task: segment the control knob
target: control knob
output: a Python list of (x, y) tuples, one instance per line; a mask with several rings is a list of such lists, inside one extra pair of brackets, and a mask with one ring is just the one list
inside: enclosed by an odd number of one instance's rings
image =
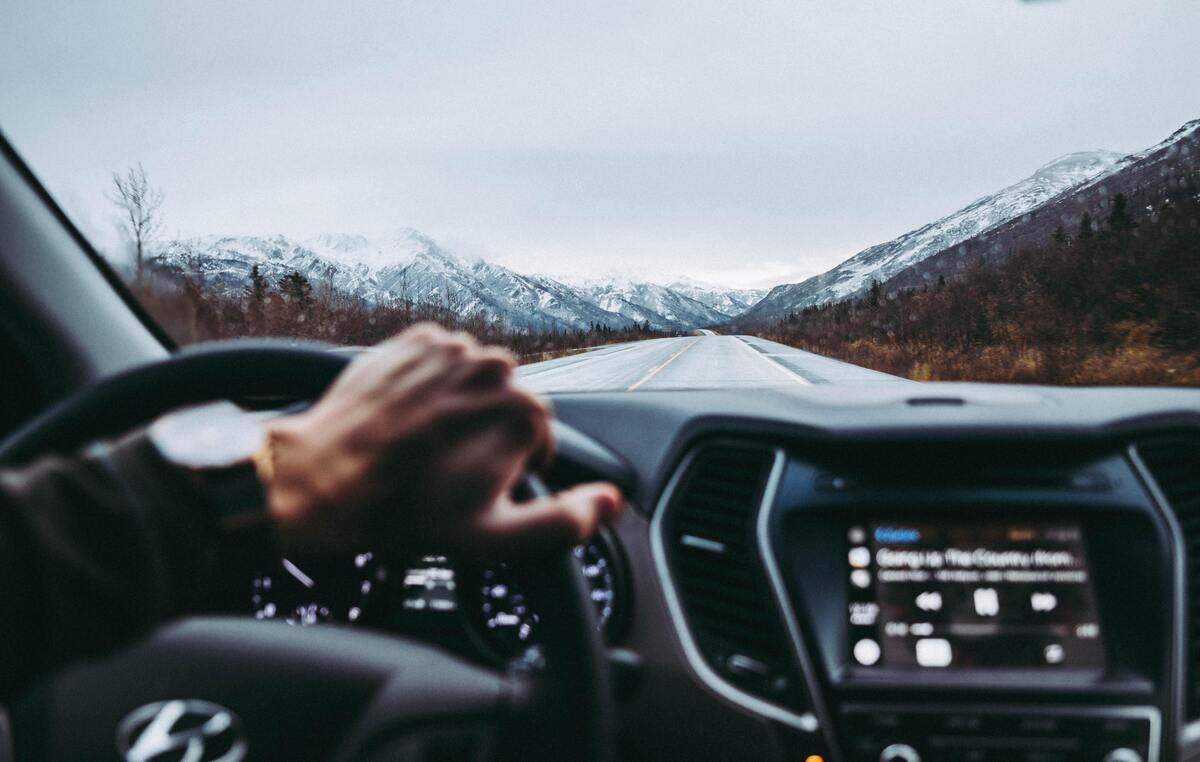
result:
[(1109, 751), (1103, 758), (1103, 762), (1144, 762), (1143, 756), (1138, 752), (1132, 749), (1125, 747), (1121, 747)]
[(883, 749), (879, 756), (880, 762), (921, 762), (921, 756), (914, 748), (906, 744), (899, 743), (892, 744)]

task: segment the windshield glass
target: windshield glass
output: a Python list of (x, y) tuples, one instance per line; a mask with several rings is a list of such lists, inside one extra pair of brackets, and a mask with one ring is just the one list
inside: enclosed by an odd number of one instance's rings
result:
[(599, 3), (389, 3), (360, 8), (312, 3), (89, 3), (16, 0), (0, 28), (0, 128), (71, 217), (178, 343), (246, 336), (301, 337), (352, 346), (369, 345), (418, 321), (433, 320), (514, 349), (527, 384), (547, 392), (955, 380), (1061, 384), (1200, 384), (1200, 66), (1195, 55), (1200, 2), (1049, 2)]

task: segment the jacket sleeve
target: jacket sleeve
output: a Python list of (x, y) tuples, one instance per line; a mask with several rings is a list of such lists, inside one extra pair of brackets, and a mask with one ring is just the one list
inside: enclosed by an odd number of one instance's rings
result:
[(76, 458), (50, 456), (14, 470), (0, 472), (0, 699), (13, 696), (37, 677), (73, 660), (98, 655), (122, 645), (167, 617), (209, 607), (221, 562), (221, 534), (201, 483), (165, 461), (142, 432), (111, 444), (94, 445)]

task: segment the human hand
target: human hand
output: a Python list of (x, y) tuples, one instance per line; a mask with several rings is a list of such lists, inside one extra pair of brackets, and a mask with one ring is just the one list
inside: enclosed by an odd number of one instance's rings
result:
[(314, 406), (304, 413), (275, 419), (265, 424), (272, 444), (273, 472), (267, 486), (267, 501), (284, 551), (331, 551), (366, 547), (507, 556), (580, 542), (620, 510), (621, 496), (615, 485), (601, 483), (582, 485), (557, 494), (517, 504), (509, 495), (525, 470), (547, 463), (554, 453), (549, 411), (543, 400), (515, 386), (512, 372), (516, 359), (504, 349), (482, 347), (466, 334), (452, 334), (434, 325), (418, 325), (356, 358)]

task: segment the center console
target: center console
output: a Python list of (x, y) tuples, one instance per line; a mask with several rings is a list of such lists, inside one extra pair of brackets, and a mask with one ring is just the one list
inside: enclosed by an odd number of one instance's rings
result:
[(1034, 469), (970, 469), (954, 478), (923, 481), (895, 471), (838, 467), (793, 456), (780, 459), (759, 545), (777, 594), (799, 624), (794, 639), (821, 690), (834, 744), (844, 759), (859, 761), (1154, 762), (1165, 759), (1163, 739), (1176, 732), (1180, 675), (1178, 581), (1172, 530), (1154, 508), (1119, 453)]
[(851, 525), (847, 530), (848, 618), (848, 646), (855, 667), (867, 674), (884, 670), (1043, 669), (1100, 676), (1105, 668), (1105, 648), (1081, 524), (1009, 523), (1002, 524), (878, 522)]

